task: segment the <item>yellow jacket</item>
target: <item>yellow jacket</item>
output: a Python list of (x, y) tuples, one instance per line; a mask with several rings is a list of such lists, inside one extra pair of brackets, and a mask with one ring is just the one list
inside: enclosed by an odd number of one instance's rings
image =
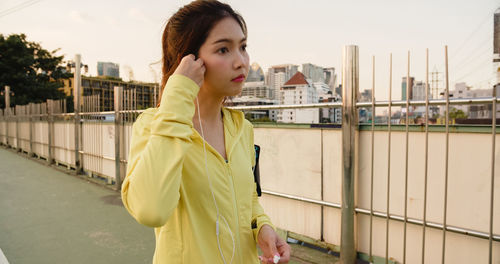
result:
[[(129, 213), (141, 224), (155, 228), (156, 246), (153, 263), (184, 263), (188, 264), (203, 263), (215, 264), (223, 262), (219, 252), (216, 234), (216, 210), (210, 189), (205, 166), (202, 138), (193, 127), (192, 120), (195, 111), (194, 102), (200, 87), (193, 81), (182, 75), (173, 75), (169, 79), (164, 90), (161, 105), (157, 108), (149, 108), (139, 116), (133, 126), (127, 171), (121, 190), (122, 201)], [(231, 230), (228, 230), (224, 221), (220, 219), (220, 243), (226, 262), (230, 262), (233, 251), (233, 242), (229, 231), (232, 231), (235, 242), (235, 247), (233, 263), (259, 263), (256, 245), (257, 235), (262, 225), (267, 224), (274, 228), (258, 201), (252, 170), (255, 159), (253, 143), (253, 128), (242, 112), (223, 108), (223, 120), (227, 161), (212, 147), (206, 142), (209, 175), (220, 214), (225, 217)]]

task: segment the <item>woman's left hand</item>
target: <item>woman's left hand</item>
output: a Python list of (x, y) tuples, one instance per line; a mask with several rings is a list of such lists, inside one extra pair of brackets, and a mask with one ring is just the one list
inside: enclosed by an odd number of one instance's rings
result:
[(291, 247), (280, 237), (278, 235), (269, 225), (263, 225), (260, 230), (258, 236), (258, 243), (260, 247), (263, 252), (263, 256), (259, 257), (262, 263), (274, 263), (273, 259), (275, 255), (279, 255), (280, 259), (278, 263), (288, 263), (290, 259)]

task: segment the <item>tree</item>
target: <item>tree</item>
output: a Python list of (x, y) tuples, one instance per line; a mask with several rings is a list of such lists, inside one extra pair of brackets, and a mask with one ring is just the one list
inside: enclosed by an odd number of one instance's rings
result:
[[(11, 98), (11, 106), (16, 105), (23, 105), (32, 102), (37, 103), (45, 101), (48, 99), (62, 99), (66, 97), (64, 93), (58, 89), (63, 86), (61, 80), (69, 77), (72, 75), (65, 71), (65, 67), (61, 64), (63, 60), (64, 56), (55, 56), (59, 49), (57, 49), (49, 52), (41, 47), (39, 43), (27, 41), (25, 34), (12, 34), (6, 37), (0, 33), (0, 89), (3, 90), (6, 85), (11, 87), (11, 91), (15, 93)], [(5, 103), (4, 96), (1, 96), (0, 103), (0, 108), (5, 108)]]
[(461, 110), (455, 108), (451, 108), (450, 111), (449, 118), (452, 119), (467, 119), (467, 115)]

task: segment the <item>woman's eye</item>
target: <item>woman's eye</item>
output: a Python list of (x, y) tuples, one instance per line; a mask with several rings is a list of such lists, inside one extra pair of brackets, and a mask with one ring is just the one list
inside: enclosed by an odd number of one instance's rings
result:
[(244, 51), (246, 51), (247, 45), (245, 44), (246, 45), (242, 45), (241, 49)]
[(228, 52), (228, 49), (225, 47), (221, 48), (218, 50), (218, 54), (219, 53), (223, 54)]

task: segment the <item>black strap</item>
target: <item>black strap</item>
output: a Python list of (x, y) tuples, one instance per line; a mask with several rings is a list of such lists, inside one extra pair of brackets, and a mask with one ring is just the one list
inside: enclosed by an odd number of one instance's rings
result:
[(253, 168), (254, 180), (257, 186), (256, 189), (258, 196), (260, 197), (262, 193), (260, 183), (260, 177), (259, 164), (260, 150), (260, 146), (256, 145), (254, 145), (255, 151), (255, 165)]

